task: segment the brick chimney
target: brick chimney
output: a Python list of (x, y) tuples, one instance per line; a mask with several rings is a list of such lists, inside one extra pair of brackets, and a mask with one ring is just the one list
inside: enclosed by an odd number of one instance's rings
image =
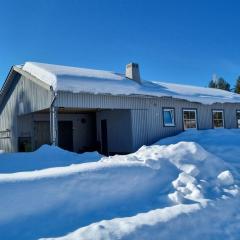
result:
[(126, 78), (130, 79), (140, 84), (141, 84), (141, 81), (139, 69), (139, 65), (136, 63), (130, 63), (126, 65)]

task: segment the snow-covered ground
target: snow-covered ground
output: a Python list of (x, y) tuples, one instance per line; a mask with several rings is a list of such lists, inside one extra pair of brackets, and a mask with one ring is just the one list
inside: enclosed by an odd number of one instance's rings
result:
[(170, 239), (240, 239), (240, 233), (240, 181), (240, 159), (239, 154), (240, 130), (223, 130), (188, 131), (174, 137), (164, 139), (151, 146), (144, 146), (135, 153), (127, 155), (108, 157), (102, 157), (96, 153), (88, 153), (80, 155), (64, 151), (55, 147), (44, 146), (34, 153), (0, 154), (0, 239), (62, 239), (66, 240), (130, 239)]

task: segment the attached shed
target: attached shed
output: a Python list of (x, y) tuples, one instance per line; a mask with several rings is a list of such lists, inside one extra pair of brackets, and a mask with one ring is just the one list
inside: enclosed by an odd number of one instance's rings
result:
[(39, 63), (28, 62), (20, 66), (13, 66), (1, 90), (0, 97), (0, 149), (11, 152), (24, 151), (32, 151), (38, 148), (43, 144), (54, 144), (70, 151), (81, 152), (97, 150), (107, 155), (115, 153), (127, 153), (135, 151), (144, 144), (151, 144), (161, 138), (173, 135), (188, 129), (232, 128), (240, 128), (240, 96), (230, 92), (220, 90), (159, 82), (141, 81), (138, 64), (129, 64), (126, 69), (126, 73), (122, 74), (106, 71), (62, 66)]

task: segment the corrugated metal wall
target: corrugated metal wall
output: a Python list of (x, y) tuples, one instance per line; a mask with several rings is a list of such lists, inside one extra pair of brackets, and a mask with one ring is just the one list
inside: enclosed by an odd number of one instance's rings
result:
[(146, 109), (147, 107), (147, 103), (146, 99), (139, 96), (130, 96), (132, 97), (124, 96), (100, 95), (94, 94), (81, 93), (61, 92), (63, 91), (59, 92), (58, 93), (58, 94), (56, 102), (56, 106), (60, 107), (73, 108), (90, 108), (99, 109), (97, 108), (104, 109)]
[[(131, 109), (132, 135), (132, 151), (137, 149), (144, 144), (151, 144), (160, 139), (161, 138), (175, 135), (182, 131), (183, 131), (183, 118), (182, 113), (183, 109), (196, 109), (197, 111), (198, 129), (212, 129), (212, 110), (217, 109), (224, 110), (225, 122), (225, 128), (236, 128), (236, 110), (240, 108), (240, 104), (230, 104), (232, 103), (220, 104), (204, 105), (199, 103), (189, 102), (184, 100), (174, 99), (170, 97), (157, 98), (152, 97), (128, 96), (94, 95), (82, 93), (58, 92), (58, 99), (56, 104), (60, 107), (92, 108), (99, 109)], [(175, 120), (176, 126), (172, 127), (163, 127), (163, 119), (162, 112), (164, 107), (168, 108), (170, 107), (175, 109)]]
[[(162, 138), (175, 135), (182, 131), (183, 131), (183, 115), (182, 113), (183, 109), (197, 109), (197, 117), (198, 129), (202, 130), (207, 129), (213, 128), (212, 119), (212, 110), (224, 110), (224, 116), (225, 128), (237, 128), (236, 110), (240, 108), (240, 104), (232, 104), (228, 103), (224, 104), (219, 104), (205, 105), (198, 103), (193, 103), (182, 100), (172, 99), (171, 98), (167, 99), (155, 98), (157, 99), (149, 99), (148, 102), (149, 107), (146, 111), (140, 110), (132, 110), (133, 137), (134, 147), (133, 151), (145, 144), (152, 144)], [(175, 127), (165, 127), (163, 124), (163, 108), (175, 108)]]
[(131, 114), (130, 110), (105, 110), (103, 111), (98, 111), (96, 115), (97, 129), (97, 138), (100, 143), (101, 141), (101, 120), (107, 120), (107, 129), (108, 147), (108, 151), (114, 153), (114, 152), (123, 153), (127, 153), (131, 152), (133, 148), (132, 141), (132, 131), (131, 118)]
[(0, 149), (4, 149), (6, 151), (17, 151), (18, 141), (18, 128), (19, 128), (17, 119), (19, 115), (41, 110), (46, 108), (49, 106), (51, 99), (51, 92), (32, 81), (30, 81), (23, 76), (15, 72), (11, 87), (6, 95), (4, 100), (0, 106), (0, 131), (6, 131), (8, 128), (10, 131), (10, 137), (6, 138), (0, 132)]

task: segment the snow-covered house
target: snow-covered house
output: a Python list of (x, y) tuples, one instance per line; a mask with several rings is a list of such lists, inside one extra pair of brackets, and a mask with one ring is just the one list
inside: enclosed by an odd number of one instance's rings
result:
[(0, 93), (0, 149), (7, 151), (25, 151), (34, 150), (43, 144), (52, 143), (69, 150), (79, 152), (97, 150), (106, 154), (117, 153), (126, 153), (134, 151), (144, 144), (151, 144), (161, 138), (173, 135), (188, 129), (234, 128), (240, 128), (240, 95), (220, 90), (159, 82), (141, 81), (138, 65), (133, 63), (127, 65), (125, 75), (107, 71), (62, 66), (30, 62), (23, 65), (12, 67)]

